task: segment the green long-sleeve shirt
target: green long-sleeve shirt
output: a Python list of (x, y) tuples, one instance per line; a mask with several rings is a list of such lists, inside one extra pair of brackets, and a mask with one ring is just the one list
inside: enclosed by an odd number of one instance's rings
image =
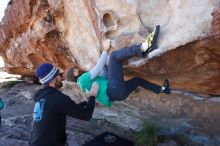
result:
[(90, 72), (87, 72), (83, 74), (77, 79), (77, 83), (84, 92), (87, 90), (90, 90), (93, 83), (96, 82), (98, 83), (99, 87), (98, 93), (96, 97), (96, 100), (100, 103), (106, 106), (110, 107), (112, 106), (112, 102), (110, 101), (108, 96), (107, 95), (106, 90), (107, 92), (106, 88), (107, 89), (108, 80), (99, 76), (97, 76), (93, 79), (91, 79), (90, 74)]

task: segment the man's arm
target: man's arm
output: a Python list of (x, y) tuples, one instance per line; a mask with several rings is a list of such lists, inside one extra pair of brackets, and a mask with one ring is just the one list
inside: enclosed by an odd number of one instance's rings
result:
[(85, 102), (83, 102), (79, 104), (77, 104), (73, 101), (67, 96), (63, 94), (59, 94), (61, 95), (57, 104), (58, 104), (59, 111), (62, 113), (70, 116), (76, 118), (83, 120), (85, 120), (89, 121), (91, 118), (94, 110), (95, 104), (95, 96), (97, 95), (99, 87), (97, 83), (93, 83), (93, 84), (88, 94), (90, 96), (87, 103)]
[(75, 118), (88, 121), (91, 119), (94, 109), (95, 105), (95, 98), (94, 96), (90, 96), (88, 102), (84, 102), (77, 104), (73, 101), (67, 96), (64, 96), (63, 98), (62, 96), (58, 104), (58, 108), (61, 113), (65, 114), (74, 118)]

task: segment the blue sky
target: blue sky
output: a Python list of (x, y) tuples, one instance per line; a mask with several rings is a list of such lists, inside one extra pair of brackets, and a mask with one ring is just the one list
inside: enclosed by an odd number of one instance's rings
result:
[(3, 15), (4, 17), (4, 11), (7, 6), (7, 4), (9, 0), (0, 0), (0, 20), (1, 22)]

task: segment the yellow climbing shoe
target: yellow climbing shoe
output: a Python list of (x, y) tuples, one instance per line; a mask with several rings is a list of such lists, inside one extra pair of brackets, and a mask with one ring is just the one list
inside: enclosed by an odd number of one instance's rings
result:
[(145, 52), (143, 53), (144, 55), (149, 53), (154, 50), (158, 48), (157, 46), (157, 42), (158, 36), (160, 29), (160, 25), (157, 25), (151, 33), (145, 38), (145, 42), (143, 43), (145, 43), (147, 48)]

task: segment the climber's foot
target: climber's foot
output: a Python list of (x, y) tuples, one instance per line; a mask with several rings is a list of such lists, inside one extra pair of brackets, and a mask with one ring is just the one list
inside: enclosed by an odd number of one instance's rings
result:
[(168, 79), (165, 79), (165, 80), (162, 87), (161, 88), (161, 93), (171, 94), (170, 93), (169, 83)]
[(158, 36), (160, 29), (160, 25), (157, 25), (151, 33), (146, 37), (145, 42), (142, 43), (143, 53), (142, 52), (143, 56), (145, 56), (152, 51), (158, 48), (157, 43)]

